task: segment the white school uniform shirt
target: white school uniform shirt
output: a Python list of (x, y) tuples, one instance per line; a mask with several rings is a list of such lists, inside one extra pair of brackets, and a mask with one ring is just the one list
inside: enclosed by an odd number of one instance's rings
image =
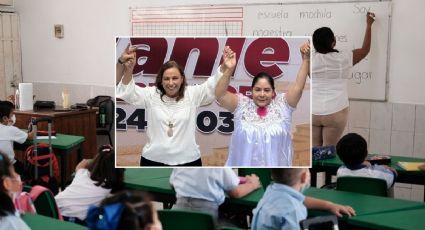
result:
[(348, 168), (347, 166), (343, 165), (337, 171), (337, 178), (346, 176), (365, 177), (381, 179), (385, 180), (387, 184), (387, 188), (391, 188), (395, 182), (395, 176), (394, 172), (389, 169), (388, 169), (381, 165), (371, 165), (373, 166), (360, 165), (354, 168)]
[(63, 216), (72, 217), (76, 217), (81, 220), (85, 220), (88, 209), (90, 205), (94, 205), (98, 206), (102, 200), (110, 194), (111, 189), (106, 189), (95, 185), (96, 182), (90, 179), (90, 173), (87, 169), (83, 168), (76, 171), (76, 174), (72, 182), (66, 189), (55, 196), (56, 202)]
[(25, 132), (14, 126), (11, 126), (0, 124), (0, 152), (6, 154), (13, 164), (16, 162), (15, 158), (15, 154), (13, 148), (13, 142), (16, 142), (21, 144), (25, 142), (28, 136), (29, 135)]
[(239, 178), (231, 168), (174, 168), (170, 178), (170, 183), (174, 188), (177, 198), (181, 197), (202, 199), (217, 203), (218, 206), (223, 203), (225, 199), (225, 193), (234, 189), (239, 183)]
[(0, 217), (0, 230), (30, 230), (29, 226), (19, 217), (19, 213), (15, 213), (15, 215), (12, 214), (10, 215)]
[(349, 105), (347, 88), (348, 80), (351, 74), (353, 63), (353, 55), (352, 51), (341, 51), (339, 52), (333, 52), (325, 54), (313, 52), (312, 59), (312, 114), (317, 115), (329, 115), (340, 111), (348, 107)]
[[(147, 142), (144, 146), (142, 152), (142, 156), (149, 160), (171, 165), (183, 164), (197, 160), (201, 157), (199, 147), (195, 140), (197, 108), (212, 103), (215, 99), (215, 87), (222, 74), (219, 70), (215, 76), (209, 77), (207, 81), (199, 85), (190, 86), (186, 86), (183, 98), (176, 102), (175, 98), (170, 98), (164, 95), (162, 102), (159, 92), (156, 87), (146, 87), (144, 88), (136, 86), (132, 78), (128, 85), (125, 85), (120, 82), (117, 87), (116, 92), (117, 97), (122, 99), (138, 108), (144, 108), (148, 125), (146, 130)], [(170, 120), (173, 125), (173, 136), (169, 137), (167, 134)]]

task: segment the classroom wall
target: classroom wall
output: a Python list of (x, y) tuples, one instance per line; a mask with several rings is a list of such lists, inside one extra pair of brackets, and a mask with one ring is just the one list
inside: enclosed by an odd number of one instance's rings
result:
[[(129, 6), (157, 6), (164, 5), (163, 1), (150, 0), (138, 1), (134, 0), (112, 1), (93, 0), (89, 1), (78, 0), (70, 1), (44, 0), (15, 0), (15, 9), (20, 17), (22, 53), (22, 68), (24, 82), (35, 82), (34, 90), (38, 99), (61, 102), (60, 93), (63, 87), (68, 87), (71, 92), (71, 103), (82, 102), (98, 94), (113, 95), (114, 65), (114, 35), (130, 35)], [(425, 136), (425, 97), (423, 91), (425, 80), (422, 69), (425, 50), (425, 32), (417, 28), (422, 28), (425, 17), (422, 11), (425, 7), (425, 0), (393, 0), (392, 20), (390, 44), (388, 98), (390, 102), (373, 102), (351, 101), (350, 116), (348, 131), (360, 132), (370, 143), (370, 152), (425, 157), (425, 144), (421, 143)], [(171, 0), (166, 3), (172, 5), (233, 3), (254, 3), (258, 1), (199, 0), (195, 1), (183, 0)], [(63, 24), (65, 37), (59, 40), (53, 36), (53, 24)], [(424, 187), (406, 187), (403, 197), (410, 198)], [(281, 2), (268, 0), (261, 3)]]

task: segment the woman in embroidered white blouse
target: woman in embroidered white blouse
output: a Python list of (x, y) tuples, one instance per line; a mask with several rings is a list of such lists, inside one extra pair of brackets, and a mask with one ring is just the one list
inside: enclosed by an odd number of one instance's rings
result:
[(295, 82), (291, 86), (286, 94), (282, 94), (276, 95), (275, 91), (273, 78), (266, 73), (260, 73), (255, 76), (252, 83), (252, 99), (240, 94), (236, 94), (226, 91), (230, 81), (230, 77), (222, 77), (219, 82), (216, 91), (216, 97), (221, 106), (234, 113), (235, 130), (233, 132), (229, 146), (229, 155), (225, 166), (292, 166), (292, 161), (293, 149), (291, 137), (291, 131), (292, 113), (295, 109), (301, 97), (309, 71), (310, 61), (310, 47), (307, 41), (300, 49), (302, 57), (302, 63)]
[(223, 62), (217, 74), (208, 78), (203, 84), (191, 86), (186, 86), (186, 78), (183, 69), (174, 61), (168, 61), (162, 65), (156, 78), (155, 86), (142, 88), (135, 85), (132, 75), (136, 60), (135, 49), (127, 47), (119, 59), (116, 67), (122, 69), (123, 76), (116, 89), (116, 96), (140, 108), (145, 108), (148, 125), (146, 133), (148, 138), (147, 142), (143, 148), (140, 163), (141, 166), (202, 166), (200, 151), (195, 139), (197, 108), (211, 103), (215, 100), (214, 93), (219, 79), (230, 76), (236, 64), (236, 58), (232, 50), (228, 47), (225, 48), (223, 54)]

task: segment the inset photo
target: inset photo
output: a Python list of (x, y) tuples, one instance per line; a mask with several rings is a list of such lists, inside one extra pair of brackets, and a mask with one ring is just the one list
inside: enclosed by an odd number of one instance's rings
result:
[(310, 37), (301, 37), (116, 37), (116, 127), (117, 167), (159, 166), (165, 167), (169, 166), (248, 167), (311, 167), (311, 115), (310, 111), (311, 95), (309, 74), (310, 70)]

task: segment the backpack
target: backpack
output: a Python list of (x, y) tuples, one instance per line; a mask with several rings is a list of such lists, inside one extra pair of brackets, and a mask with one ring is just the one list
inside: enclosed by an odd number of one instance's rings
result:
[[(44, 143), (38, 143), (37, 146), (37, 156), (34, 155), (34, 146), (29, 146), (25, 152), (26, 160), (27, 163), (25, 169), (26, 173), (25, 174), (29, 177), (28, 182), (31, 185), (40, 185), (49, 188), (53, 194), (57, 194), (59, 191), (59, 187), (56, 178), (60, 175), (59, 171), (59, 167), (57, 159), (54, 153), (49, 151), (49, 145)], [(52, 174), (54, 175), (50, 176), (50, 161), (51, 159)], [(35, 171), (37, 168), (37, 178), (35, 175)]]
[(14, 201), (14, 203), (16, 210), (18, 210), (20, 214), (30, 213), (35, 214), (36, 214), (36, 209), (35, 209), (33, 201), (30, 194), (29, 193), (24, 191), (19, 194)]

